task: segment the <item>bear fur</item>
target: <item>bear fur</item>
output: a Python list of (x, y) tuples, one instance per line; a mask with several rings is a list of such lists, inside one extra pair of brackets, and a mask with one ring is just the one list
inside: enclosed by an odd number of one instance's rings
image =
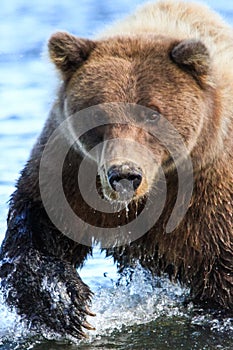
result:
[[(146, 4), (124, 20), (114, 24), (92, 40), (78, 38), (65, 32), (55, 33), (49, 40), (49, 54), (59, 73), (62, 82), (55, 103), (17, 183), (16, 190), (11, 197), (7, 232), (1, 248), (1, 259), (0, 276), (7, 303), (27, 319), (32, 327), (45, 327), (64, 335), (72, 335), (78, 338), (85, 336), (83, 328), (91, 329), (90, 324), (85, 321), (86, 315), (94, 315), (89, 309), (92, 293), (77, 274), (76, 268), (82, 266), (92, 249), (65, 236), (51, 221), (45, 209), (41, 198), (39, 182), (40, 161), (47, 142), (55, 129), (72, 114), (88, 107), (106, 103), (125, 103), (141, 105), (154, 110), (153, 118), (162, 115), (172, 123), (182, 137), (192, 161), (194, 182), (192, 195), (187, 212), (175, 229), (168, 234), (165, 229), (175, 203), (178, 186), (177, 172), (169, 156), (154, 138), (149, 136), (140, 125), (146, 123), (144, 119), (134, 122), (125, 114), (126, 126), (115, 124), (110, 127), (96, 129), (94, 133), (87, 133), (75, 145), (71, 129), (67, 128), (62, 136), (62, 141), (71, 145), (63, 166), (63, 184), (67, 199), (75, 213), (94, 226), (115, 227), (135, 218), (135, 201), (142, 207), (156, 180), (156, 167), (152, 164), (140, 164), (140, 157), (135, 156), (142, 171), (141, 175), (137, 173), (134, 179), (142, 181), (135, 191), (135, 198), (129, 206), (128, 215), (107, 214), (99, 212), (87, 205), (81, 195), (77, 179), (77, 170), (89, 149), (103, 140), (115, 138), (125, 138), (138, 141), (154, 154), (158, 164), (164, 168), (167, 185), (167, 196), (165, 206), (159, 219), (148, 232), (136, 240), (122, 246), (117, 245), (106, 249), (106, 255), (114, 257), (120, 271), (138, 261), (146, 268), (157, 274), (166, 273), (190, 287), (193, 300), (209, 307), (219, 308), (233, 314), (233, 239), (232, 216), (233, 190), (233, 66), (233, 31), (219, 16), (202, 5), (184, 2), (160, 1), (152, 4)], [(105, 199), (110, 201), (113, 190), (100, 170), (97, 186)], [(47, 168), (49, 178), (56, 173), (56, 153), (54, 149), (54, 159)], [(62, 207), (57, 203), (57, 211), (62, 220)], [(106, 109), (106, 118), (111, 121), (111, 113)]]

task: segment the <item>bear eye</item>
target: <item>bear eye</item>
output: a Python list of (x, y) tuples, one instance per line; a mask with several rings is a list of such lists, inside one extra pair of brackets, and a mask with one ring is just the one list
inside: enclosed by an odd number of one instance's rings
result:
[(157, 123), (160, 119), (161, 115), (160, 115), (159, 111), (154, 110), (149, 112), (148, 111), (146, 118), (148, 122), (150, 122)]

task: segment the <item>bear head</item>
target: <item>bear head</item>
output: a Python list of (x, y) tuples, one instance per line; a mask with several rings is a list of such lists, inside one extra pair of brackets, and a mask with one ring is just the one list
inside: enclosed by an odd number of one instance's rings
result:
[[(162, 165), (166, 172), (170, 172), (174, 165), (172, 161), (173, 153), (179, 153), (178, 158), (180, 162), (193, 152), (199, 140), (203, 127), (212, 107), (211, 92), (212, 83), (211, 74), (211, 58), (205, 45), (200, 41), (195, 39), (181, 40), (153, 35), (147, 35), (127, 37), (116, 37), (97, 40), (82, 39), (64, 32), (53, 34), (49, 41), (49, 51), (51, 59), (60, 73), (63, 82), (59, 95), (60, 110), (59, 115), (60, 122), (69, 119), (69, 128), (65, 131), (67, 139), (80, 154), (89, 157), (97, 163), (103, 195), (109, 200), (125, 200), (128, 192), (132, 198), (141, 198), (152, 188), (159, 170)], [(88, 132), (77, 138), (77, 127), (75, 123), (79, 117), (79, 111), (87, 111), (83, 120), (86, 124)], [(94, 118), (101, 118), (101, 124), (97, 126), (92, 124)], [(100, 143), (101, 145), (96, 152), (88, 152)], [(183, 146), (179, 147), (180, 142)]]

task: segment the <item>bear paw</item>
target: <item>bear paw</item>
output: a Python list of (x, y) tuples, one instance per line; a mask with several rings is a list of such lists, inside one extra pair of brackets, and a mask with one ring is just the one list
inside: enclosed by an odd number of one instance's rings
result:
[(90, 311), (89, 307), (91, 300), (92, 293), (87, 285), (80, 278), (75, 268), (68, 262), (53, 257), (41, 255), (38, 251), (30, 251), (30, 253), (10, 263), (2, 264), (0, 275), (4, 289), (7, 303), (11, 306), (16, 307), (17, 312), (22, 315), (30, 330), (41, 332), (42, 329), (51, 331), (62, 336), (72, 336), (78, 339), (86, 337), (83, 328), (90, 330), (95, 329), (86, 320), (87, 315), (94, 316), (95, 314)]

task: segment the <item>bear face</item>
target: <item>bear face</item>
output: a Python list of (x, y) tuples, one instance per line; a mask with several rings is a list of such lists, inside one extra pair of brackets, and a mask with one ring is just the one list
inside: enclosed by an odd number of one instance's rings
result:
[[(70, 127), (66, 138), (70, 141), (72, 135), (79, 152), (88, 155), (88, 151), (98, 143), (105, 141), (105, 146), (95, 155), (94, 159), (99, 165), (99, 171), (104, 195), (109, 199), (120, 199), (120, 192), (134, 191), (134, 199), (143, 196), (152, 188), (158, 169), (162, 165), (171, 164), (169, 151), (153, 136), (156, 132), (163, 135), (171, 147), (175, 148), (177, 134), (181, 136), (189, 155), (196, 144), (205, 120), (211, 109), (211, 64), (208, 51), (202, 42), (195, 40), (185, 40), (180, 42), (160, 36), (125, 38), (116, 37), (109, 40), (92, 41), (78, 38), (66, 33), (57, 33), (52, 36), (49, 42), (49, 49), (51, 58), (61, 73), (64, 83), (60, 98), (62, 102), (60, 117), (61, 121), (88, 107), (96, 106), (94, 113), (102, 114), (104, 127), (92, 128), (90, 119), (86, 117), (86, 122), (92, 130), (77, 141), (75, 137), (76, 132), (75, 127), (72, 123), (78, 116), (69, 121)], [(153, 154), (154, 161), (150, 163), (135, 144), (135, 140)], [(167, 120), (174, 128), (174, 134), (162, 123)], [(132, 140), (132, 144), (125, 147), (120, 140)], [(111, 147), (110, 139), (119, 139), (118, 143)], [(114, 103), (114, 108), (109, 107), (109, 103)], [(180, 154), (181, 158), (185, 158), (186, 154)], [(135, 106), (144, 106), (140, 110)], [(104, 164), (100, 163), (104, 158)]]

